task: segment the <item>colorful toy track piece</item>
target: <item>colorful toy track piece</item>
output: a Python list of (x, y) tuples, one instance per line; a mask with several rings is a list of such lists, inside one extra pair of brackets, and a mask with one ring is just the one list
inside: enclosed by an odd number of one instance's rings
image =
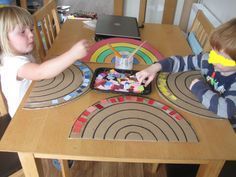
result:
[(86, 65), (78, 61), (76, 63), (54, 78), (46, 80), (42, 80), (35, 83), (33, 88), (25, 105), (24, 108), (33, 109), (48, 107), (56, 106), (67, 103), (67, 102), (75, 99), (86, 93), (89, 89), (92, 77), (92, 72), (90, 68)]
[(157, 78), (156, 85), (158, 92), (164, 99), (170, 102), (174, 105), (188, 112), (193, 113), (199, 116), (202, 116), (212, 118), (220, 118), (217, 115), (211, 112), (204, 107), (196, 98), (191, 92), (189, 89), (189, 86), (192, 80), (196, 78), (200, 78), (201, 76), (199, 72), (197, 71), (188, 71), (190, 72), (173, 73), (175, 74), (165, 73), (160, 73)]
[[(109, 63), (114, 62), (115, 56), (114, 54), (107, 44), (112, 44), (116, 51), (120, 52), (121, 51), (127, 51), (131, 53), (143, 42), (141, 41), (132, 39), (124, 38), (110, 38), (108, 39), (102, 40), (96, 43), (90, 48), (88, 56), (87, 56), (82, 60), (85, 61), (95, 62), (102, 63)], [(134, 64), (151, 64), (159, 60), (163, 59), (163, 56), (155, 49), (149, 44), (145, 43), (141, 48), (134, 56)]]
[[(115, 97), (107, 98), (105, 102), (104, 100), (91, 105), (97, 109), (90, 109), (91, 106), (82, 113), (75, 121), (69, 136), (71, 138), (106, 140), (118, 140), (141, 141), (160, 141), (183, 142), (198, 142), (197, 136), (190, 124), (179, 113), (167, 106), (155, 100), (143, 97), (131, 96), (117, 96)], [(90, 112), (85, 116), (84, 112)]]

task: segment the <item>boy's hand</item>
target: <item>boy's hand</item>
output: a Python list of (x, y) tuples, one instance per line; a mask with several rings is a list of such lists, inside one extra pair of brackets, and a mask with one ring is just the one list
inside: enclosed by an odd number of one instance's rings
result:
[(156, 73), (160, 71), (161, 69), (161, 65), (158, 63), (156, 63), (141, 71), (136, 73), (136, 77), (138, 81), (140, 84), (144, 83), (145, 87), (155, 78)]
[(191, 90), (194, 85), (199, 81), (201, 80), (197, 79), (194, 79), (191, 83), (189, 89)]
[(88, 50), (90, 46), (90, 45), (87, 40), (84, 39), (80, 41), (73, 45), (71, 49), (69, 50), (71, 57), (76, 59), (80, 59), (86, 56), (88, 52)]

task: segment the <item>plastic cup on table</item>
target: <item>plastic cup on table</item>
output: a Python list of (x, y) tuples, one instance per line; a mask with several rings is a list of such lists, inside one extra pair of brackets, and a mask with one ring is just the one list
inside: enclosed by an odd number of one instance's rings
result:
[(122, 57), (121, 58), (117, 56), (115, 58), (115, 69), (130, 70), (134, 69), (133, 68), (133, 57), (130, 57), (131, 54), (127, 51), (123, 51), (119, 52)]

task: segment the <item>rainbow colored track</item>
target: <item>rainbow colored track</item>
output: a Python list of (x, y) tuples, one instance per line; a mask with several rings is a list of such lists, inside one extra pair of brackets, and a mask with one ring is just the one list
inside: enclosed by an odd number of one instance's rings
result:
[(152, 99), (136, 96), (120, 95), (113, 97), (107, 98), (95, 103), (82, 112), (75, 121), (70, 133), (69, 138), (107, 140), (117, 140), (148, 141), (191, 142), (198, 142), (198, 137), (188, 121), (183, 118), (180, 114), (168, 106)]
[[(111, 38), (103, 40), (102, 40), (96, 43), (90, 48), (89, 53), (83, 60), (84, 61), (96, 62), (101, 63), (110, 63), (114, 62), (115, 56), (108, 46), (107, 44), (109, 43), (118, 51), (128, 51), (131, 53), (143, 42), (141, 41), (132, 39), (124, 38)], [(141, 48), (134, 56), (134, 64), (151, 64), (159, 60), (163, 59), (163, 56), (155, 49), (149, 44), (145, 43)]]

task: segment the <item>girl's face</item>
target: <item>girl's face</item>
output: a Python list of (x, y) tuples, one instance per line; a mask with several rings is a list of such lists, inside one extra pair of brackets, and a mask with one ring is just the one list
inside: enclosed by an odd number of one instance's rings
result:
[(20, 55), (24, 55), (28, 53), (32, 52), (32, 51), (34, 47), (34, 41), (33, 28), (28, 26), (20, 27), (22, 26), (17, 25), (12, 31), (8, 32), (8, 37), (9, 43), (15, 53), (13, 54)]

